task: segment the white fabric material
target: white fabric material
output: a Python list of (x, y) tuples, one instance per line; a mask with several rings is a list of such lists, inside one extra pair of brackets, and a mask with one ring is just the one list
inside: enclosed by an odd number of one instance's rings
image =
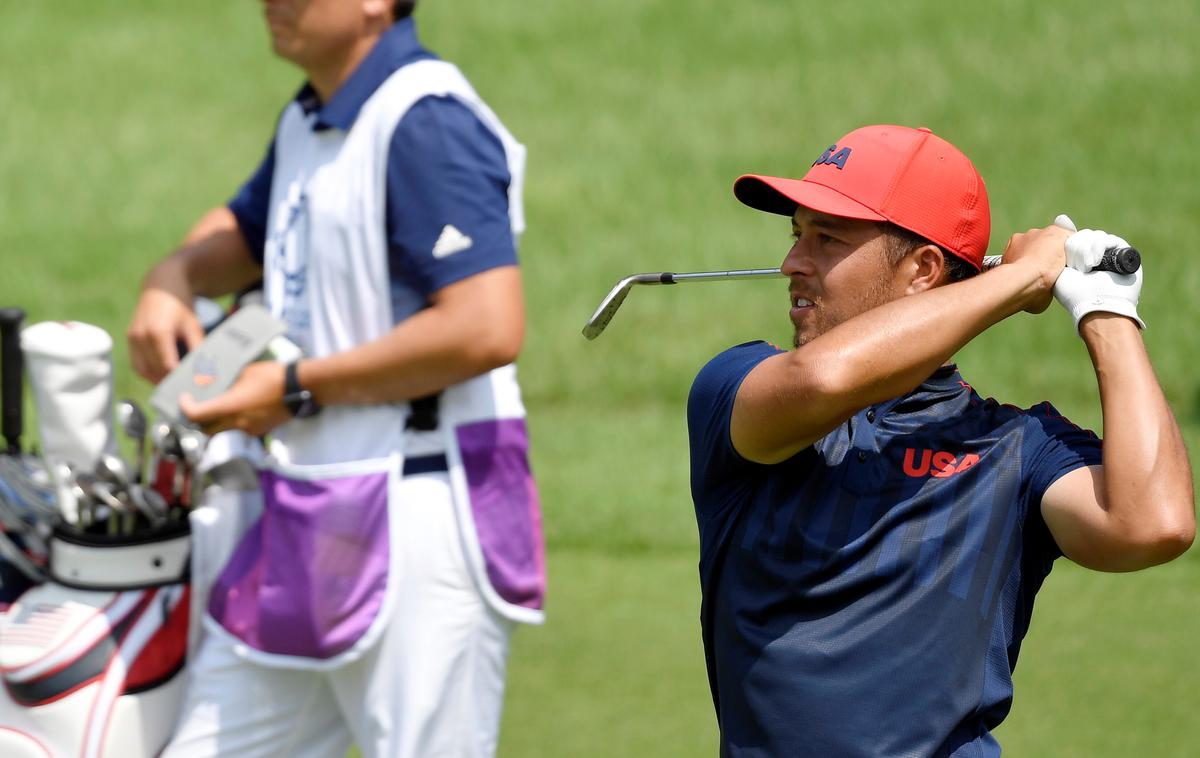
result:
[(1084, 316), (1096, 312), (1108, 312), (1129, 317), (1143, 329), (1146, 325), (1136, 311), (1143, 280), (1143, 271), (1140, 266), (1133, 274), (1125, 275), (1104, 271), (1092, 271), (1100, 263), (1107, 249), (1129, 247), (1129, 243), (1119, 237), (1100, 230), (1087, 229), (1076, 231), (1074, 223), (1064, 214), (1055, 219), (1055, 224), (1074, 233), (1065, 241), (1067, 267), (1055, 283), (1054, 294), (1059, 303), (1072, 315), (1077, 331)]
[[(387, 155), (395, 127), (414, 103), (427, 96), (451, 96), (468, 106), (501, 141), (510, 171), (509, 214), (514, 236), (524, 231), (522, 197), (525, 151), (452, 63), (427, 59), (400, 68), (365, 102), (350, 132), (334, 129), (312, 131), (312, 120), (297, 102), (287, 106), (277, 128), (275, 161), (264, 255), (264, 290), (269, 310), (288, 324), (288, 337), (312, 357), (329, 355), (380, 338), (394, 327), (389, 278), (385, 215)], [(291, 421), (274, 431), (270, 453), (281, 464), (320, 465), (377, 459), (402, 451), (408, 457), (445, 452), (449, 459), (460, 533), (477, 586), (491, 605), (504, 616), (525, 623), (541, 623), (542, 611), (508, 603), (492, 588), (476, 532), (453, 427), (474, 421), (525, 418), (514, 366), (508, 365), (445, 390), (440, 398), (441, 429), (436, 433), (413, 434), (403, 431), (408, 414), (407, 403), (328, 407), (315, 417)]]
[(22, 330), (21, 343), (37, 410), (38, 429), (44, 457), (51, 462), (64, 462), (91, 471), (102, 454), (117, 451), (112, 425), (113, 382), (111, 361), (112, 339), (102, 328), (79, 322), (40, 322)]
[(190, 572), (191, 601), (188, 636), (188, 661), (193, 660), (203, 636), (203, 621), (206, 616), (210, 591), (237, 544), (262, 513), (262, 495), (256, 470), (266, 456), (258, 439), (237, 431), (220, 432), (208, 440), (196, 475), (204, 476), (223, 467), (238, 466), (237, 475), (217, 476), (218, 483), (205, 487), (198, 502), (188, 514), (191, 537)]
[[(525, 149), (511, 135), (453, 64), (429, 59), (398, 69), (364, 104), (350, 132), (311, 129), (312, 118), (295, 102), (284, 111), (276, 135), (275, 165), (264, 255), (265, 300), (272, 313), (288, 323), (288, 337), (310, 356), (323, 357), (382, 337), (393, 328), (385, 218), (387, 157), (395, 127), (414, 103), (427, 96), (452, 96), (467, 105), (496, 135), (504, 147), (510, 172), (509, 211), (514, 235), (525, 227), (520, 190), (523, 184)], [(370, 406), (335, 406), (310, 419), (295, 420), (275, 430), (272, 452), (279, 460), (300, 464), (325, 464), (381, 457), (404, 447), (403, 430), (407, 403)], [(490, 418), (524, 416), (519, 401)], [(500, 368), (491, 383), (513, 382), (514, 373)], [(494, 395), (485, 384), (472, 379), (473, 391)]]
[(262, 512), (262, 490), (226, 490), (220, 487), (210, 487), (205, 491), (203, 505), (192, 509), (189, 515), (191, 534), (191, 608), (189, 618), (188, 647), (188, 661), (193, 660), (202, 639), (209, 598), (212, 587), (240, 539)]
[(524, 417), (524, 412), (515, 375), (515, 366), (510, 365), (451, 387), (442, 393), (442, 421), (440, 431), (443, 436), (449, 467), (450, 481), (455, 494), (454, 502), (466, 557), (480, 591), (489, 604), (501, 614), (515, 622), (535, 625), (543, 623), (545, 613), (541, 610), (508, 603), (496, 592), (487, 575), (485, 559), (477, 535), (469, 497), (465, 471), (454, 430), (461, 425), (493, 418)]
[(240, 758), (325, 756), (341, 758), (351, 742), (357, 743), (363, 756), (484, 758), (495, 754), (511, 623), (491, 610), (476, 590), (461, 547), (446, 474), (428, 474), (402, 479), (404, 508), (397, 528), (402, 558), (395, 570), (399, 591), (390, 623), (378, 644), (359, 659), (333, 671), (291, 670), (250, 665), (236, 653), (227, 636), (209, 635), (191, 666), (181, 726), (164, 756), (182, 758), (235, 755)]

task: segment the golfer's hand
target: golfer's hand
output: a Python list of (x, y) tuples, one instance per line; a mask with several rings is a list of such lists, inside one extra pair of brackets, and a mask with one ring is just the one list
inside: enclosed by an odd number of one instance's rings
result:
[(1011, 236), (1003, 255), (1003, 263), (1007, 265), (1020, 265), (1028, 268), (1033, 275), (1033, 282), (1025, 294), (1022, 309), (1031, 313), (1042, 313), (1052, 301), (1054, 285), (1066, 265), (1065, 241), (1071, 233), (1057, 224)]
[(225, 430), (235, 429), (259, 437), (292, 418), (282, 401), (285, 384), (285, 365), (271, 361), (260, 361), (248, 365), (228, 391), (208, 401), (197, 402), (187, 394), (180, 396), (180, 409), (186, 417), (197, 424), (205, 434), (212, 435)]
[(189, 304), (178, 295), (164, 288), (150, 285), (142, 293), (127, 331), (127, 337), (132, 365), (136, 373), (153, 383), (158, 383), (179, 364), (179, 352), (176, 345), (177, 340), (183, 340), (190, 350), (195, 348), (204, 338), (203, 329)]
[(1146, 327), (1137, 310), (1144, 272), (1140, 266), (1133, 274), (1123, 275), (1112, 272), (1091, 270), (1101, 261), (1106, 249), (1130, 246), (1124, 239), (1100, 230), (1085, 229), (1071, 234), (1066, 243), (1068, 267), (1061, 275), (1054, 288), (1055, 297), (1071, 315), (1078, 332), (1083, 318), (1094, 312), (1114, 313), (1132, 319), (1141, 329)]

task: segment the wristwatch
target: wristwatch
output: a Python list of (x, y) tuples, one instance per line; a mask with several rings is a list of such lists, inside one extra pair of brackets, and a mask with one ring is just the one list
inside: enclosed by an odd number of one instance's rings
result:
[(301, 386), (298, 379), (297, 368), (299, 361), (295, 360), (287, 364), (285, 370), (285, 386), (282, 401), (293, 417), (302, 419), (314, 416), (321, 410), (321, 406), (317, 404), (311, 392)]

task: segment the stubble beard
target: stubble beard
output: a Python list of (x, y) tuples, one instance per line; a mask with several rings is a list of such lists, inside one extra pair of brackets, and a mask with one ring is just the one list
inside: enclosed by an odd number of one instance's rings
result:
[(857, 302), (852, 305), (838, 309), (828, 309), (823, 298), (814, 299), (814, 310), (804, 326), (806, 332), (801, 335), (801, 327), (794, 326), (793, 347), (798, 348), (811, 342), (845, 321), (891, 301), (896, 298), (890, 290), (890, 281), (881, 276), (872, 280)]

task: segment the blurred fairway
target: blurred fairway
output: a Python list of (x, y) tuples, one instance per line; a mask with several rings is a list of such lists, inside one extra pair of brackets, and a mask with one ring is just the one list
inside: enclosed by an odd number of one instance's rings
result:
[[(789, 245), (787, 222), (742, 208), (732, 197), (731, 181), (742, 172), (802, 173), (823, 148), (849, 129), (874, 121), (928, 126), (965, 149), (989, 182), (995, 253), (1012, 232), (1049, 223), (1057, 212), (1117, 232), (1143, 249), (1148, 272), (1142, 300), (1148, 346), (1194, 455), (1200, 450), (1200, 377), (1198, 371), (1200, 176), (1200, 6), (1193, 0), (1139, 4), (1002, 0), (953, 9), (937, 0), (832, 4), (641, 0), (595, 3), (422, 0), (417, 18), (428, 46), (459, 64), (530, 152), (523, 259), (531, 326), (521, 365), (545, 510), (551, 583), (548, 625), (516, 635), (501, 744), (501, 756), (714, 756), (716, 733), (699, 640), (696, 538), (687, 484), (683, 403), (694, 371), (720, 349), (751, 338), (788, 339), (782, 284), (751, 282), (636, 291), (600, 340), (586, 344), (578, 330), (610, 286), (628, 272), (776, 266)], [(270, 56), (255, 2), (58, 1), (0, 4), (0, 304), (24, 305), (32, 320), (77, 319), (101, 325), (117, 335), (118, 394), (145, 398), (148, 388), (131, 377), (121, 336), (141, 277), (205, 208), (224, 201), (257, 163), (299, 74)], [(1062, 562), (1044, 588), (1018, 667), (1014, 711), (998, 735), (1010, 756), (1196, 756), (1200, 727), (1191, 695), (1200, 678), (1199, 556), (1193, 551), (1172, 565), (1130, 576), (1095, 575)], [(976, 340), (958, 357), (965, 377), (982, 393), (1024, 406), (1047, 398), (1078, 423), (1098, 428), (1101, 421), (1091, 366), (1064, 313), (1055, 305), (1045, 316), (1017, 316)]]

